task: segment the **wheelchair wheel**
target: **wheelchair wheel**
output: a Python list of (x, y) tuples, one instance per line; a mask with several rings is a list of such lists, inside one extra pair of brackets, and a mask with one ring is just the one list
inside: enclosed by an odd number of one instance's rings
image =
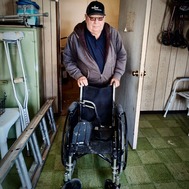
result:
[(68, 121), (68, 117), (70, 116), (67, 116), (66, 119), (64, 126), (63, 132), (62, 135), (62, 140), (61, 153), (61, 157), (62, 163), (65, 167), (66, 165), (66, 163), (68, 159), (69, 151), (69, 145), (70, 135), (70, 131)]
[(111, 181), (113, 180), (107, 179), (106, 179), (104, 188), (107, 189), (120, 189), (121, 186), (119, 185), (121, 184), (117, 185), (116, 184)]
[(125, 171), (127, 160), (127, 122), (125, 113), (123, 113), (118, 121), (118, 150), (119, 148), (118, 155), (118, 170), (120, 174), (124, 169)]
[[(66, 167), (66, 164), (68, 161), (70, 150), (70, 148), (72, 137), (74, 124), (75, 126), (78, 121), (78, 116), (77, 112), (78, 104), (77, 102), (74, 102), (70, 105), (68, 113), (66, 117), (66, 118), (62, 135), (61, 153), (61, 155), (62, 164)], [(72, 160), (75, 160), (75, 153), (72, 158)]]
[[(63, 132), (62, 136), (62, 140), (61, 155), (62, 163), (64, 166), (65, 168), (66, 166), (66, 164), (68, 161), (70, 153), (70, 146), (72, 137), (72, 133), (69, 121), (69, 114), (66, 119)], [(76, 159), (75, 154), (72, 154), (72, 164)]]

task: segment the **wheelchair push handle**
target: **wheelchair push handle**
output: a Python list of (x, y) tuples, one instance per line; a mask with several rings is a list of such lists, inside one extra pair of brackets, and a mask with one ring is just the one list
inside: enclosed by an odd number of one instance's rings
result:
[[(115, 93), (116, 87), (114, 82), (112, 85), (109, 85), (106, 87), (111, 86), (112, 86), (112, 90), (113, 88), (112, 93), (112, 99), (114, 103), (115, 101)], [(78, 87), (80, 88), (80, 96), (79, 100), (82, 101), (83, 95), (83, 88), (86, 87), (94, 87), (89, 85), (87, 86), (82, 86)]]
[(115, 92), (116, 86), (114, 81), (113, 86), (113, 102), (115, 102)]

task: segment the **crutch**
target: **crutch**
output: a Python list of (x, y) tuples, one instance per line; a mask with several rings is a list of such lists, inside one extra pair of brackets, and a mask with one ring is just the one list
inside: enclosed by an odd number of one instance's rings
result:
[(28, 23), (28, 19), (32, 17), (38, 17), (42, 16), (44, 17), (48, 17), (48, 12), (44, 12), (46, 13), (38, 14), (26, 14), (28, 13), (24, 14), (8, 15), (0, 15), (0, 22), (10, 22), (8, 21), (15, 22), (21, 22), (25, 24), (25, 26), (30, 27), (30, 25)]
[[(8, 65), (9, 70), (11, 79), (11, 82), (15, 99), (17, 103), (20, 113), (20, 115), (22, 131), (25, 129), (30, 122), (30, 120), (28, 110), (28, 91), (25, 73), (24, 69), (23, 62), (21, 47), (20, 41), (24, 38), (24, 36), (23, 32), (13, 32), (9, 31), (11, 32), (5, 32), (0, 34), (0, 40), (2, 40), (4, 44), (5, 51)], [(13, 75), (12, 66), (10, 53), (9, 48), (9, 44), (12, 44), (10, 43), (16, 44), (18, 51), (21, 69), (22, 73), (22, 77), (16, 78), (14, 80)], [(35, 161), (41, 164), (42, 162), (42, 160), (36, 137), (35, 134), (35, 132), (29, 141), (33, 154)], [(19, 100), (15, 84), (22, 83), (24, 84), (24, 99), (22, 104), (21, 101), (22, 100)], [(27, 151), (29, 155), (29, 148), (27, 144)]]

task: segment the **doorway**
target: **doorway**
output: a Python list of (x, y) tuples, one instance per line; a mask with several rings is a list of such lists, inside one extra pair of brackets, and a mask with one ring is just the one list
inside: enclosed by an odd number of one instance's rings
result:
[(61, 79), (60, 77), (61, 83), (61, 88), (60, 86), (62, 97), (61, 103), (62, 107), (61, 115), (66, 115), (67, 111), (68, 108), (70, 104), (74, 101), (80, 100), (79, 99), (79, 88), (77, 84), (76, 80), (75, 80), (71, 77), (69, 75), (66, 71), (65, 68), (63, 64), (62, 56), (64, 48), (66, 43), (67, 37), (62, 37), (61, 40), (61, 73)]
[(62, 85), (62, 100), (63, 98), (62, 103), (63, 103), (62, 106), (63, 107), (62, 111), (62, 115), (66, 115), (67, 111), (68, 108), (70, 104), (74, 101), (80, 100), (79, 99), (79, 88), (77, 84), (76, 80), (75, 80), (68, 75), (66, 76), (68, 77), (63, 78)]
[[(144, 44), (143, 38), (147, 38), (143, 34), (147, 32), (143, 31), (148, 28), (146, 23), (144, 27), (144, 22), (148, 23), (149, 13), (151, 11), (147, 11), (148, 16), (146, 13), (147, 7), (150, 7), (151, 0), (142, 0), (142, 5), (136, 0), (133, 1), (129, 0), (123, 0), (117, 1), (111, 0), (101, 0), (105, 7), (106, 17), (106, 22), (115, 28), (119, 30), (123, 38), (124, 43), (129, 56), (128, 57), (126, 72), (122, 79), (121, 87), (118, 88), (118, 93), (116, 89), (116, 94), (118, 103), (122, 104), (126, 113), (128, 118), (127, 120), (129, 127), (129, 141), (132, 148), (136, 150), (138, 134), (138, 129), (140, 110), (140, 98), (142, 86), (145, 53), (141, 53), (143, 48), (145, 52), (146, 39)], [(68, 36), (73, 30), (76, 24), (83, 21), (87, 5), (89, 4), (89, 1), (67, 0), (63, 0), (60, 8), (61, 12), (61, 37)], [(63, 82), (63, 94), (65, 98), (63, 101), (65, 109), (75, 96), (77, 99), (77, 91), (74, 87), (76, 86), (74, 82), (68, 76), (68, 81), (64, 84)], [(126, 22), (132, 24), (133, 19), (134, 21), (133, 29), (131, 26), (131, 31), (126, 33), (124, 31)], [(131, 72), (137, 70), (139, 74), (138, 77), (133, 77)], [(74, 9), (68, 9), (68, 7), (72, 7)], [(77, 7), (81, 7), (78, 11)], [(127, 24), (127, 29), (129, 29), (128, 26)]]

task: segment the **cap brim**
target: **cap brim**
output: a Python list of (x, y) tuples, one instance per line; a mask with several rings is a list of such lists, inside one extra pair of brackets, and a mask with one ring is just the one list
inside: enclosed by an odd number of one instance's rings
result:
[(102, 13), (95, 12), (93, 13), (87, 14), (88, 16), (93, 15), (99, 15), (106, 16), (106, 15)]

